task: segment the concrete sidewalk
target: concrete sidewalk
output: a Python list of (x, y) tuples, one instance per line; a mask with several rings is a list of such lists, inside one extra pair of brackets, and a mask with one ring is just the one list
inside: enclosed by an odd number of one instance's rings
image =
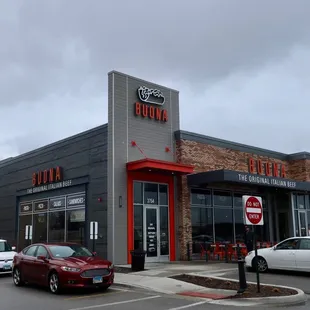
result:
[[(181, 274), (190, 274), (209, 277), (220, 278), (223, 280), (236, 281), (236, 280), (223, 277), (228, 270), (237, 270), (238, 266), (236, 264), (220, 263), (205, 263), (171, 263), (149, 264), (145, 265), (146, 270), (141, 272), (127, 273), (116, 272), (115, 277), (115, 283), (124, 286), (134, 287), (163, 294), (175, 294), (197, 298), (207, 300), (209, 303), (221, 305), (240, 306), (245, 306), (249, 307), (255, 305), (289, 305), (304, 304), (308, 298), (302, 290), (292, 288), (297, 291), (297, 295), (284, 296), (278, 297), (251, 298), (231, 299), (230, 296), (234, 296), (237, 292), (233, 290), (228, 290), (208, 288), (169, 278), (169, 277)], [(130, 268), (130, 265), (124, 265), (115, 267)]]
[[(179, 274), (198, 272), (202, 275), (206, 275), (210, 274), (219, 275), (224, 274), (229, 271), (239, 270), (237, 264), (232, 263), (202, 262), (175, 262), (171, 263), (145, 263), (145, 270), (140, 272), (134, 272), (135, 275), (151, 276), (164, 277), (170, 277)], [(127, 268), (131, 268), (131, 265), (119, 265), (115, 267)]]
[(148, 276), (116, 273), (115, 278), (115, 283), (118, 284), (133, 287), (140, 288), (151, 291), (164, 294), (176, 294), (188, 296), (206, 298), (211, 299), (215, 299), (226, 298), (236, 294), (236, 291), (229, 290), (215, 289), (205, 288), (200, 286), (169, 278), (164, 277)]
[[(200, 286), (169, 278), (170, 277), (178, 274), (193, 273), (204, 275), (209, 275), (218, 276), (226, 270), (235, 270), (238, 266), (231, 264), (193, 264), (164, 263), (160, 264), (146, 264), (145, 268), (148, 270), (132, 273), (116, 273), (115, 278), (115, 283), (117, 284), (141, 288), (152, 291), (165, 294), (177, 294), (203, 298), (216, 299), (225, 298), (236, 294), (236, 291), (230, 290), (215, 289), (205, 288)], [(117, 266), (117, 267), (130, 268), (130, 265)]]

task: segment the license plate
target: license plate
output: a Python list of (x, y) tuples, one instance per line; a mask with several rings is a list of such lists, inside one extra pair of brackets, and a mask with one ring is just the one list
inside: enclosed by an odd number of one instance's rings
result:
[(103, 281), (103, 280), (102, 276), (97, 276), (93, 278), (93, 283), (95, 284), (104, 282)]
[(5, 264), (4, 266), (3, 264), (3, 269), (6, 270), (10, 270), (11, 269), (11, 265), (7, 264)]

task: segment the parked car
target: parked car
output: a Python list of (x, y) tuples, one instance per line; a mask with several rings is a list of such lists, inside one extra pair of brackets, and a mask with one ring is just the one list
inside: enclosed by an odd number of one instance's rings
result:
[(16, 254), (15, 250), (16, 248), (15, 247), (11, 247), (7, 241), (7, 240), (0, 239), (0, 274), (9, 273), (13, 272), (12, 271), (12, 264), (14, 255)]
[(255, 251), (249, 252), (245, 259), (245, 264), (247, 269), (252, 270), (257, 268), (261, 272), (265, 272), (271, 269), (310, 272), (310, 262), (309, 258), (310, 252), (310, 236), (305, 237), (294, 237), (286, 239), (274, 246), (269, 248), (258, 249), (258, 253), (257, 264), (255, 261)]
[(33, 244), (27, 247), (19, 253), (15, 255), (13, 263), (13, 281), (16, 286), (21, 286), (27, 283), (36, 284), (48, 287), (51, 293), (55, 294), (60, 293), (62, 289), (69, 288), (85, 288), (98, 287), (104, 290), (108, 289), (114, 283), (114, 269), (113, 264), (109, 261), (101, 258), (83, 246), (73, 243), (41, 244)]

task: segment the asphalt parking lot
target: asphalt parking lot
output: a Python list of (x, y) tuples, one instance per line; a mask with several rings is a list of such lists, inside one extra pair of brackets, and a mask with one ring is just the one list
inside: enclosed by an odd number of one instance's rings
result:
[(142, 290), (138, 290), (121, 287), (116, 285), (104, 293), (92, 291), (84, 292), (72, 292), (59, 295), (53, 295), (45, 289), (31, 286), (15, 287), (13, 284), (10, 276), (0, 276), (0, 309), (3, 310), (59, 310), (74, 310), (109, 309), (132, 310), (146, 309), (151, 310), (174, 310), (190, 308), (195, 310), (206, 309), (223, 309), (222, 307), (206, 304), (204, 300), (199, 299), (190, 299), (179, 296), (173, 296), (153, 293)]
[[(205, 300), (160, 294), (143, 290), (127, 288), (116, 285), (105, 293), (93, 291), (83, 292), (69, 292), (59, 295), (53, 295), (47, 291), (47, 289), (30, 286), (20, 287), (14, 287), (10, 276), (0, 276), (0, 310), (35, 310), (39, 309), (50, 310), (75, 310), (108, 309), (131, 310), (147, 309), (150, 310), (171, 310), (192, 309), (197, 310), (208, 309), (212, 310), (231, 309), (236, 309), (236, 307), (230, 306), (219, 306), (212, 304), (208, 304)], [(300, 310), (309, 309), (309, 305), (304, 306), (294, 307), (290, 308)], [(262, 275), (272, 279), (274, 275)], [(282, 276), (282, 282), (283, 282), (286, 276)], [(259, 309), (252, 306), (251, 309)], [(281, 275), (276, 276), (281, 278)], [(306, 280), (303, 280), (304, 285)]]

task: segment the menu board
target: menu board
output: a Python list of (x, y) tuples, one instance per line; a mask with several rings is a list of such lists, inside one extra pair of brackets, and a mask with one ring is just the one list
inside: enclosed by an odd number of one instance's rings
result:
[(32, 212), (32, 207), (33, 209), (32, 202), (27, 202), (29, 203), (20, 203), (20, 213), (23, 213)]
[(48, 208), (48, 200), (40, 200), (42, 201), (38, 201), (34, 202), (34, 211), (46, 211)]
[(50, 210), (52, 209), (65, 208), (66, 202), (65, 197), (58, 197), (54, 198), (51, 198), (50, 201)]

